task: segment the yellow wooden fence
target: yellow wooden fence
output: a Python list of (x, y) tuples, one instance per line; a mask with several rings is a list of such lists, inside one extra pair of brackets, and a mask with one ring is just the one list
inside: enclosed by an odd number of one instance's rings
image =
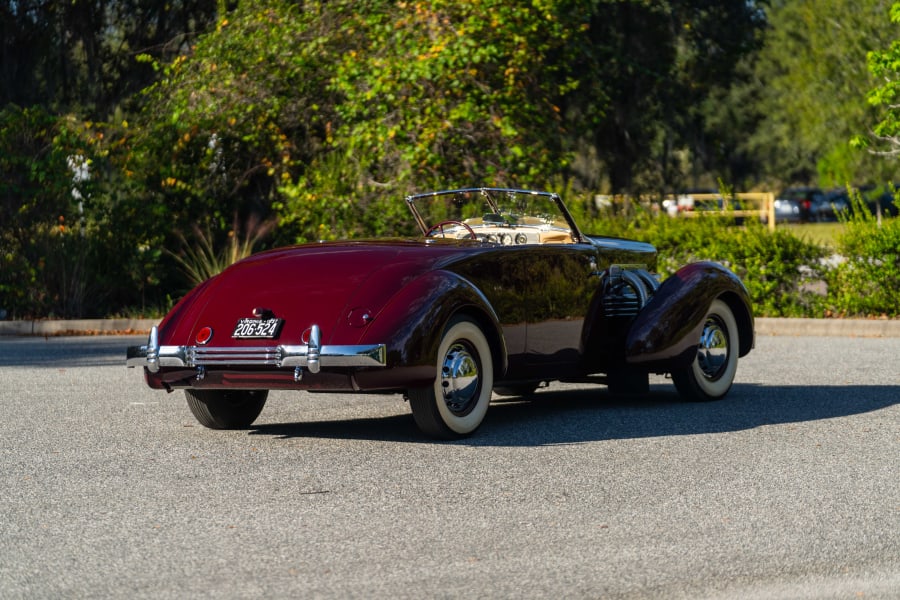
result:
[[(678, 214), (686, 216), (695, 216), (699, 214), (719, 214), (740, 217), (758, 218), (768, 225), (769, 229), (775, 231), (775, 221), (774, 194), (770, 192), (746, 192), (744, 193), (735, 193), (730, 196), (723, 196), (719, 194), (708, 193), (704, 194), (686, 194), (681, 197), (690, 196), (697, 203), (705, 200), (718, 202), (721, 197), (723, 201), (722, 209), (717, 210), (685, 211)], [(676, 201), (679, 196), (669, 195), (666, 199), (672, 199)]]
[[(701, 204), (703, 209), (676, 211), (677, 216), (692, 216), (716, 214), (747, 218), (757, 218), (771, 230), (775, 230), (775, 195), (771, 192), (743, 192), (725, 196), (715, 193), (670, 194), (662, 197), (662, 208), (659, 196), (643, 195), (639, 197), (620, 195), (595, 195), (594, 200), (598, 208), (628, 211), (633, 203), (652, 210), (665, 209), (666, 201), (677, 204), (679, 198), (692, 198), (695, 205)], [(724, 199), (721, 208), (710, 208), (709, 204), (703, 205), (704, 201), (712, 201), (716, 207), (720, 198)]]

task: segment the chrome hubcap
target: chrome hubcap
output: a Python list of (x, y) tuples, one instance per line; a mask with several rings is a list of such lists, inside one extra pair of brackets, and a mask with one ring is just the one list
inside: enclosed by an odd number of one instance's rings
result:
[(703, 376), (709, 380), (716, 380), (721, 376), (727, 366), (729, 351), (729, 342), (727, 329), (723, 321), (716, 315), (711, 315), (707, 319), (702, 332), (698, 350), (697, 363)]
[(448, 350), (442, 364), (441, 373), (441, 387), (443, 399), (449, 410), (456, 416), (466, 416), (474, 407), (480, 392), (480, 380), (477, 353), (464, 342), (455, 342)]

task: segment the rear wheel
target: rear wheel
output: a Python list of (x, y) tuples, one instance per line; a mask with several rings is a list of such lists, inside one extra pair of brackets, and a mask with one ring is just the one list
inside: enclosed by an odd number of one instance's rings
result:
[(260, 414), (267, 400), (268, 390), (200, 390), (186, 389), (185, 393), (189, 409), (200, 424), (211, 429), (243, 429), (249, 427)]
[(732, 312), (726, 303), (717, 299), (711, 305), (706, 315), (699, 342), (697, 354), (689, 367), (673, 371), (671, 375), (677, 390), (683, 398), (693, 401), (707, 401), (720, 399), (725, 396), (731, 387), (736, 373), (738, 360), (739, 336), (737, 324)]
[(464, 317), (450, 322), (442, 336), (437, 355), (437, 377), (432, 385), (421, 388), (409, 389), (408, 395), (413, 416), (416, 423), (423, 432), (431, 436), (446, 439), (460, 438), (472, 433), (481, 424), (489, 405), (493, 383), (493, 367), (490, 347), (480, 327), (474, 322)]

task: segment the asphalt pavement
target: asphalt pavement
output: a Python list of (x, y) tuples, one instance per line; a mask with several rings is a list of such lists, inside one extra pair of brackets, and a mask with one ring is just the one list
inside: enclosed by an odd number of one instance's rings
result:
[(143, 342), (141, 335), (82, 337), (0, 337), (0, 507), (0, 596), (4, 598), (604, 598), (897, 599), (900, 588), (900, 403), (900, 338), (760, 335), (756, 349), (741, 361), (735, 385), (725, 401), (697, 404), (680, 402), (669, 381), (655, 377), (649, 397), (627, 401), (611, 399), (602, 387), (554, 384), (529, 399), (496, 399), (482, 427), (470, 439), (449, 443), (423, 439), (400, 396), (274, 392), (257, 423), (248, 431), (223, 432), (204, 429), (189, 414), (182, 394), (149, 390), (138, 370), (123, 367), (125, 346)]

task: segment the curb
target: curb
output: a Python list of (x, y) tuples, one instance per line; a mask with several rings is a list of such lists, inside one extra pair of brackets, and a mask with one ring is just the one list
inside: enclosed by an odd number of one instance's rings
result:
[(824, 318), (820, 319), (808, 318), (756, 318), (755, 325), (757, 335), (787, 336), (834, 337), (885, 338), (900, 338), (900, 320), (892, 319), (832, 319)]
[(159, 319), (80, 319), (76, 320), (48, 320), (26, 321), (0, 321), (0, 336), (51, 336), (74, 335), (127, 334), (148, 334), (151, 327), (159, 323)]
[[(870, 338), (900, 338), (900, 320), (880, 319), (832, 319), (792, 318), (756, 318), (755, 322), (756, 332), (759, 336), (861, 337)], [(0, 321), (0, 336), (44, 336), (122, 334), (147, 335), (151, 327), (158, 324), (159, 319), (81, 319), (75, 320)]]

